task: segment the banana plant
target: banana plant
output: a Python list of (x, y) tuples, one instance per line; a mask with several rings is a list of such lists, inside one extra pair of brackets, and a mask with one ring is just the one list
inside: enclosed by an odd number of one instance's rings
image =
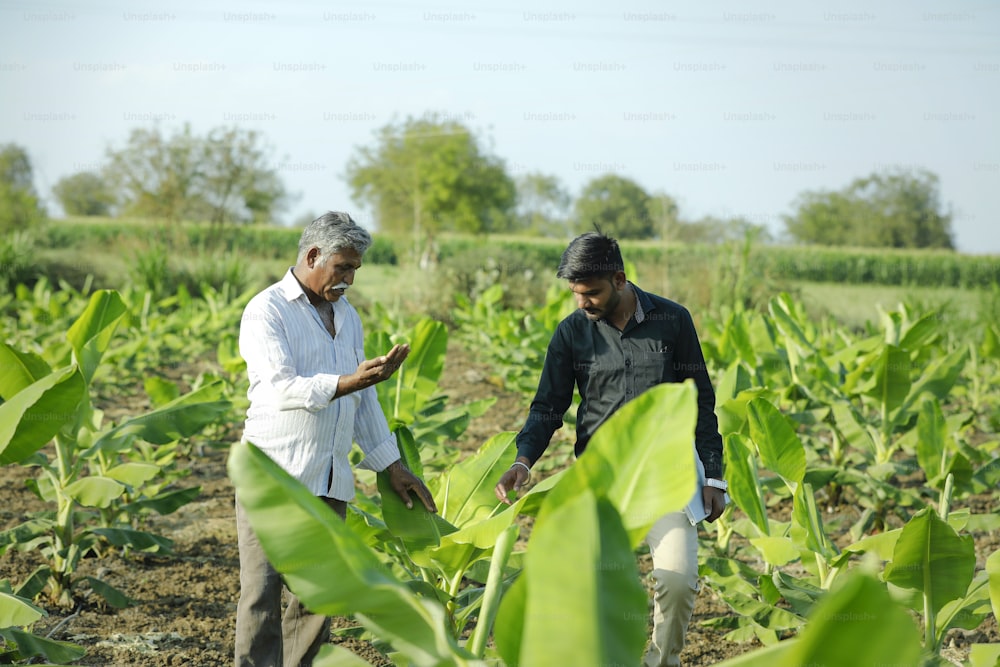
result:
[[(684, 505), (695, 489), (694, 453), (691, 447), (696, 413), (695, 388), (689, 384), (660, 386), (629, 403), (596, 432), (585, 455), (566, 471), (546, 479), (507, 507), (488, 495), (511, 457), (510, 434), (491, 440), (475, 461), (457, 465), (432, 486), (441, 516), (429, 516), (418, 502), (409, 510), (389, 492), (381, 497), (382, 517), (342, 521), (251, 444), (234, 444), (229, 463), (230, 476), (269, 558), (303, 602), (321, 614), (352, 614), (371, 633), (390, 645), (396, 660), (413, 665), (483, 665), (487, 656), (493, 664), (568, 664), (594, 666), (625, 660), (636, 665), (646, 639), (647, 601), (637, 570), (633, 550), (657, 518)], [(427, 586), (413, 586), (406, 571), (389, 567), (372, 543), (383, 528), (401, 539), (417, 568), (446, 568), (468, 559), (462, 550), (483, 550), (488, 572), (471, 641), (465, 646), (456, 638), (447, 607), (451, 592), (436, 593)], [(516, 518), (524, 513), (536, 517), (526, 552), (511, 551), (519, 530)], [(566, 585), (565, 547), (574, 544), (573, 586)], [(498, 657), (492, 655), (487, 640), (491, 627)], [(338, 652), (327, 650), (331, 666)]]
[(448, 407), (448, 397), (438, 390), (447, 355), (448, 331), (443, 323), (429, 318), (419, 319), (407, 335), (390, 335), (389, 315), (377, 307), (374, 312), (382, 315), (375, 320), (383, 325), (368, 332), (365, 342), (365, 355), (370, 358), (383, 354), (397, 343), (408, 343), (412, 351), (394, 376), (394, 381), (376, 384), (376, 389), (380, 403), (393, 429), (399, 425), (406, 426), (420, 442), (428, 462), (443, 468), (454, 462), (460, 452), (446, 445), (460, 436), (466, 429), (472, 419), (485, 413), (497, 401), (493, 397), (477, 400), (455, 407)]
[(48, 614), (45, 610), (13, 591), (8, 580), (4, 579), (0, 581), (0, 664), (36, 663), (39, 658), (55, 664), (70, 664), (87, 654), (84, 648), (68, 642), (57, 641), (33, 634), (29, 627)]
[[(0, 405), (0, 463), (39, 467), (39, 476), (29, 486), (54, 509), (0, 534), (0, 552), (12, 547), (38, 550), (47, 560), (29, 579), (31, 598), (47, 587), (50, 599), (62, 606), (72, 606), (76, 590), (84, 583), (115, 607), (129, 603), (124, 595), (97, 577), (76, 577), (77, 565), (83, 556), (105, 544), (147, 550), (169, 550), (169, 541), (126, 526), (100, 526), (99, 512), (118, 505), (121, 513), (125, 498), (135, 499), (154, 475), (148, 466), (137, 465), (123, 456), (138, 439), (156, 445), (192, 435), (228, 409), (228, 402), (206, 399), (205, 394), (182, 397), (159, 409), (105, 428), (102, 412), (92, 406), (89, 387), (113, 338), (116, 327), (128, 311), (118, 292), (106, 290), (94, 292), (85, 310), (65, 334), (72, 350), (71, 364), (54, 370), (38, 355), (0, 345), (0, 393), (6, 402)], [(162, 511), (178, 503), (159, 504), (150, 499), (148, 506)], [(42, 449), (52, 442), (51, 457)]]

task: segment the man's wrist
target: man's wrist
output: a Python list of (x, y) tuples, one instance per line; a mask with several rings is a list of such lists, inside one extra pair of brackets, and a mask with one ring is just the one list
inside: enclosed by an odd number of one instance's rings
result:
[(513, 464), (511, 465), (511, 469), (516, 468), (523, 468), (530, 476), (531, 470), (530, 466), (521, 460), (515, 460)]
[(707, 478), (705, 484), (705, 485), (710, 487), (719, 489), (723, 491), (728, 491), (728, 483), (724, 480), (713, 478)]

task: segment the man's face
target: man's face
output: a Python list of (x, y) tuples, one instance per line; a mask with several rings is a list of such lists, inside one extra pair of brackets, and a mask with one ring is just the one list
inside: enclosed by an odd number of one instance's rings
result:
[(362, 266), (362, 255), (353, 249), (344, 249), (336, 253), (321, 257), (316, 253), (316, 257), (312, 257), (312, 249), (306, 260), (310, 268), (307, 280), (303, 281), (307, 287), (329, 303), (339, 300), (349, 286), (353, 285), (356, 270)]
[(610, 317), (621, 306), (621, 294), (626, 282), (623, 274), (616, 274), (609, 278), (601, 277), (569, 282), (569, 286), (574, 294), (577, 306), (584, 311), (587, 317), (592, 321)]

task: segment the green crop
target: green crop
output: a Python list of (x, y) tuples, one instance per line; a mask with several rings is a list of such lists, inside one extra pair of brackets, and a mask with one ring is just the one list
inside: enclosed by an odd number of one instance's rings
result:
[(0, 463), (36, 467), (40, 472), (30, 487), (52, 509), (0, 534), (0, 552), (9, 548), (37, 550), (47, 561), (20, 589), (31, 599), (45, 590), (52, 602), (71, 607), (78, 589), (84, 585), (114, 606), (128, 605), (128, 598), (99, 578), (75, 574), (81, 557), (109, 546), (148, 551), (169, 551), (169, 540), (135, 528), (132, 521), (144, 511), (169, 512), (192, 500), (197, 491), (162, 488), (155, 483), (169, 468), (169, 463), (159, 459), (154, 450), (195, 434), (230, 409), (214, 384), (177, 398), (148, 413), (128, 418), (117, 424), (105, 424), (102, 411), (93, 407), (90, 386), (112, 341), (116, 327), (129, 311), (119, 293), (99, 290), (92, 295), (83, 312), (65, 334), (72, 352), (68, 364), (53, 369), (41, 356), (0, 344), (0, 444)]

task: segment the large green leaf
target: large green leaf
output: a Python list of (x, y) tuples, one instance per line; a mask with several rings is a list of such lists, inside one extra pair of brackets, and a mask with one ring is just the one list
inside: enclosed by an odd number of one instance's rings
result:
[(67, 334), (67, 339), (73, 347), (75, 358), (88, 384), (100, 363), (102, 357), (109, 345), (119, 322), (128, 310), (119, 293), (112, 290), (98, 290), (93, 293), (86, 309), (70, 328)]
[(796, 638), (772, 645), (719, 663), (718, 667), (798, 667), (804, 665), (823, 665), (827, 667), (856, 667), (860, 665), (918, 665), (921, 648), (918, 630), (909, 615), (891, 599), (884, 587), (867, 573), (856, 571), (844, 579), (843, 585), (824, 596), (817, 602), (804, 629)]
[(960, 376), (968, 358), (968, 351), (965, 347), (949, 354), (935, 357), (912, 385), (907, 384), (908, 392), (901, 406), (904, 411), (909, 409), (927, 393), (943, 401), (949, 394)]
[(51, 373), (52, 369), (44, 359), (34, 353), (15, 350), (4, 342), (0, 342), (0, 398), (6, 401), (11, 399), (14, 395), (41, 378)]
[(638, 546), (654, 523), (666, 513), (681, 510), (693, 497), (697, 482), (693, 441), (697, 414), (696, 389), (692, 381), (681, 384), (659, 384), (626, 404), (597, 429), (582, 456), (568, 468), (561, 481), (552, 489), (539, 514), (541, 521), (548, 506), (554, 508), (588, 489), (608, 498), (620, 514), (632, 547)]
[(763, 535), (768, 535), (770, 531), (768, 518), (753, 453), (747, 443), (747, 437), (731, 432), (725, 438), (724, 461), (730, 496), (738, 507), (742, 510)]
[(425, 317), (415, 325), (411, 340), (411, 351), (405, 362), (408, 372), (403, 384), (416, 388), (423, 396), (428, 397), (437, 390), (437, 383), (443, 371), (448, 341), (448, 332), (444, 323)]
[(873, 372), (875, 381), (873, 388), (867, 393), (875, 399), (885, 414), (891, 413), (902, 404), (910, 389), (912, 364), (909, 352), (892, 345), (886, 345), (875, 361)]
[(81, 505), (87, 507), (106, 508), (124, 493), (125, 489), (124, 485), (114, 479), (98, 476), (88, 476), (76, 480), (64, 488), (66, 495)]
[[(635, 558), (622, 522), (612, 503), (587, 489), (554, 508), (534, 525), (521, 577), (526, 580), (526, 594), (518, 665), (596, 665), (620, 663), (637, 664), (646, 640), (647, 597), (638, 575)], [(573, 567), (567, 567), (567, 553), (571, 553)], [(511, 651), (501, 648), (503, 656)], [(496, 635), (498, 641), (507, 635)], [(502, 617), (509, 623), (509, 614)]]
[(442, 516), (458, 528), (493, 514), (500, 503), (495, 496), (494, 488), (503, 471), (510, 465), (515, 432), (504, 432), (491, 437), (472, 455), (465, 458), (432, 480), (430, 486)]
[(518, 577), (503, 595), (497, 612), (493, 634), (495, 644), (499, 654), (507, 665), (518, 665), (520, 660), (522, 644), (524, 636), (527, 601), (527, 580), (523, 575)]
[(126, 505), (121, 508), (131, 514), (148, 510), (154, 511), (161, 515), (169, 514), (195, 500), (200, 495), (201, 487), (190, 487), (182, 489), (175, 489), (159, 493), (150, 498), (142, 498)]
[(97, 450), (108, 451), (124, 445), (134, 438), (138, 438), (154, 444), (165, 444), (194, 435), (226, 413), (231, 407), (230, 401), (218, 399), (224, 384), (220, 381), (212, 383), (186, 394), (155, 410), (125, 421), (102, 435), (84, 456), (90, 455)]
[(132, 487), (139, 487), (154, 478), (160, 473), (161, 467), (155, 464), (133, 461), (129, 461), (115, 466), (106, 471), (105, 476)]
[(455, 527), (438, 514), (429, 512), (414, 493), (410, 493), (412, 507), (408, 508), (390, 484), (390, 476), (388, 472), (382, 471), (377, 474), (377, 485), (382, 501), (382, 513), (386, 526), (393, 535), (402, 539), (410, 550), (440, 545), (441, 536), (455, 531)]
[(985, 569), (988, 574), (989, 580), (989, 595), (994, 616), (1000, 620), (1000, 549), (992, 553), (986, 560), (986, 564)]
[(143, 531), (118, 528), (94, 528), (91, 532), (101, 536), (114, 546), (127, 547), (140, 551), (152, 553), (164, 553), (168, 554), (172, 552), (173, 541), (168, 538)]
[(0, 405), (0, 464), (22, 462), (48, 443), (65, 425), (76, 421), (78, 407), (86, 394), (86, 387), (82, 376), (75, 367), (70, 366), (43, 377), (20, 391), (10, 399)]
[(6, 592), (0, 592), (0, 628), (5, 628), (17, 626), (28, 626), (46, 614), (44, 610), (34, 605), (28, 600)]
[(918, 462), (929, 482), (940, 476), (942, 472), (942, 463), (947, 445), (948, 436), (947, 423), (937, 399), (929, 398), (922, 403), (917, 422), (917, 443), (916, 450)]
[(793, 521), (792, 536), (808, 550), (821, 555), (827, 562), (836, 555), (837, 551), (827, 535), (823, 526), (822, 514), (817, 505), (811, 484), (806, 483), (801, 485), (797, 488), (793, 497), (793, 508), (792, 513)]
[(961, 536), (932, 510), (928, 507), (913, 516), (903, 528), (894, 548), (892, 561), (887, 565), (883, 576), (886, 581), (900, 587), (919, 591), (928, 598), (931, 608), (936, 613), (946, 603), (964, 595), (974, 575), (975, 563), (974, 542), (972, 536)]
[(884, 586), (868, 574), (859, 571), (846, 578), (842, 586), (831, 592), (817, 603), (791, 653), (779, 664), (796, 665), (826, 665), (830, 667), (855, 667), (862, 665), (916, 664), (921, 651), (920, 639), (918, 629), (906, 611), (893, 602)]
[(446, 628), (443, 609), (437, 601), (415, 597), (408, 587), (394, 578), (371, 549), (321, 501), (285, 472), (265, 454), (251, 444), (242, 442), (232, 445), (228, 466), (238, 499), (270, 561), (304, 604), (317, 613), (332, 615), (354, 614), (359, 621), (410, 659), (413, 667), (463, 666), (483, 663), (471, 660), (467, 651), (459, 647)]
[(806, 467), (804, 448), (791, 423), (773, 404), (762, 398), (756, 398), (747, 405), (750, 437), (759, 451), (763, 465), (781, 477), (793, 492), (803, 480)]
[(55, 641), (13, 628), (0, 630), (0, 634), (10, 642), (17, 646), (18, 653), (24, 658), (35, 657), (41, 657), (52, 663), (59, 664), (69, 664), (84, 656), (87, 652), (84, 648), (67, 642)]
[(969, 667), (996, 667), (1000, 662), (1000, 644), (974, 644), (970, 646), (969, 661)]
[(953, 628), (960, 628), (966, 630), (974, 630), (992, 613), (989, 598), (988, 577), (985, 573), (981, 573), (974, 578), (966, 592), (962, 596), (943, 605), (939, 613), (936, 617), (936, 640), (939, 644), (947, 631)]
[(791, 538), (784, 536), (765, 536), (748, 539), (761, 554), (765, 562), (772, 566), (780, 567), (799, 558), (800, 552)]

